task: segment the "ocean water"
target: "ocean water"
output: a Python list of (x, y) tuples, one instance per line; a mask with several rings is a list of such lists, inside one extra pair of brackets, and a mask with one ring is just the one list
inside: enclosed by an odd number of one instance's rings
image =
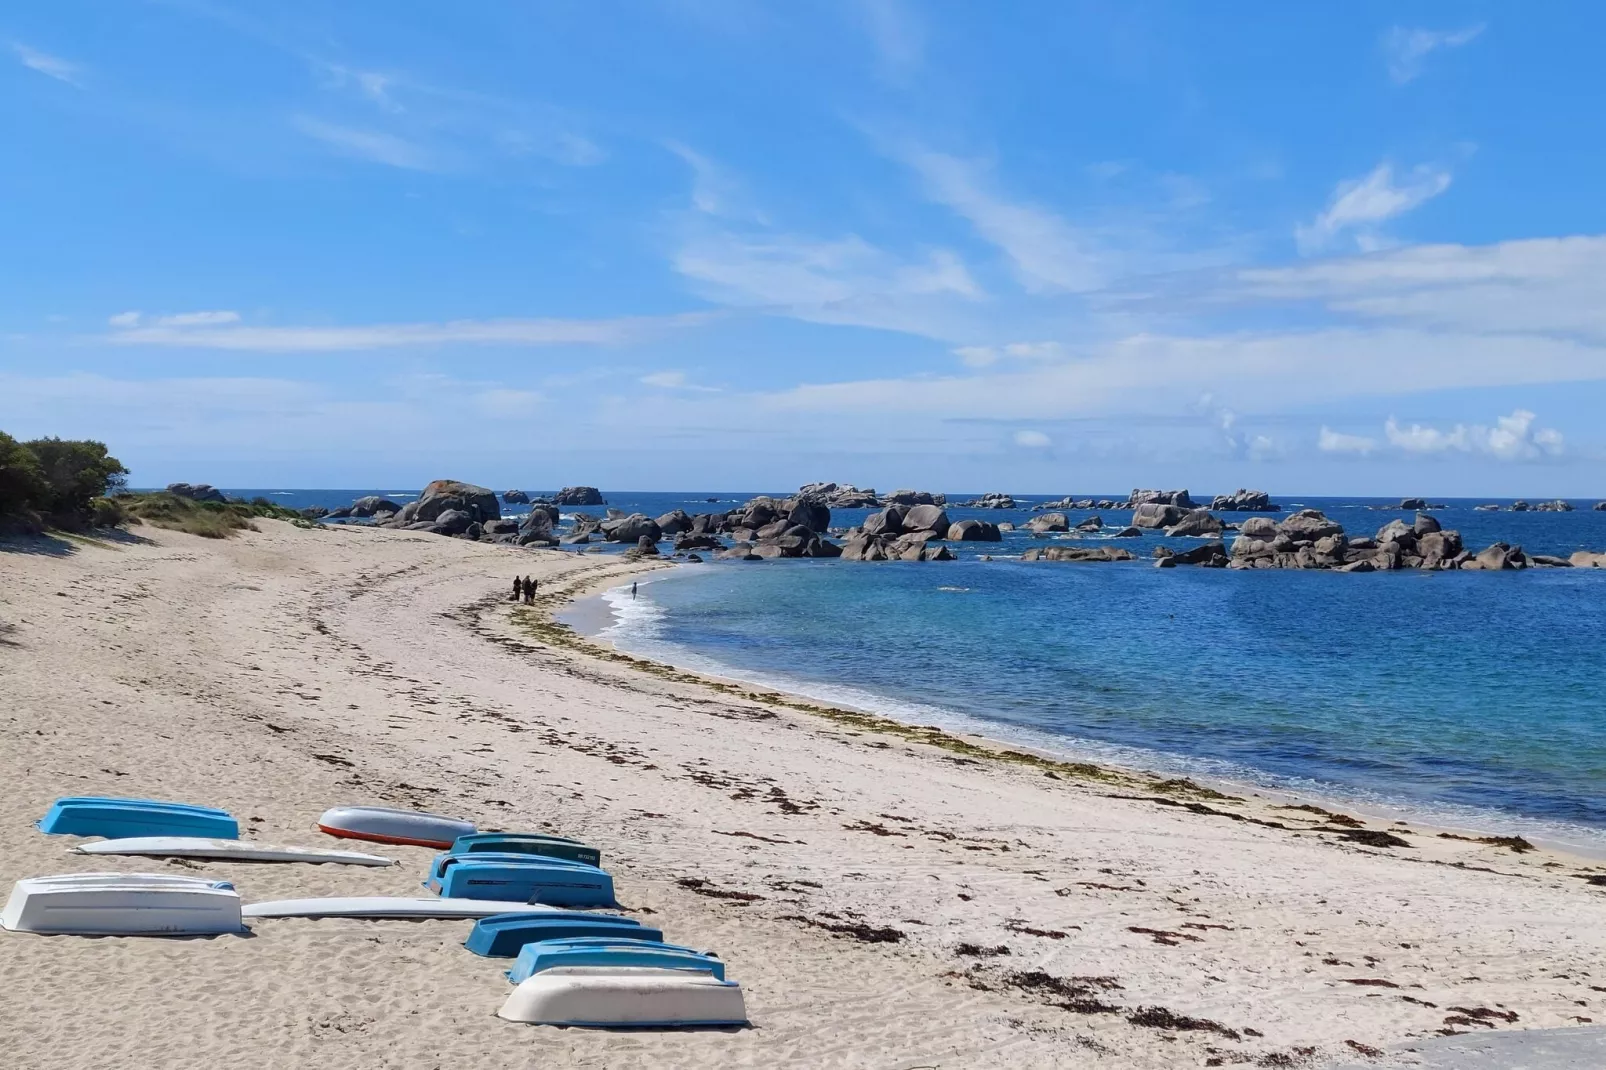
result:
[[(692, 564), (646, 577), (635, 600), (623, 589), (605, 595), (614, 612), (604, 637), (635, 653), (921, 724), (938, 724), (1070, 755), (1159, 771), (1200, 775), (1402, 810), (1450, 826), (1523, 834), (1606, 853), (1606, 570), (1546, 569), (1515, 573), (1334, 573), (1153, 568), (1148, 556), (1162, 541), (1180, 549), (1198, 542), (1145, 537), (1115, 541), (1141, 558), (1128, 564), (1022, 563), (1018, 553), (1038, 541), (1019, 531), (998, 544), (959, 544), (955, 563), (770, 561)], [(1477, 550), (1498, 539), (1562, 557), (1577, 549), (1606, 550), (1606, 515), (1579, 499), (1575, 513), (1476, 513), (1473, 500), (1451, 500), (1433, 514)], [(630, 511), (723, 511), (753, 495), (745, 492), (609, 494), (610, 505)], [(1379, 500), (1282, 497), (1281, 505), (1321, 508), (1353, 534), (1369, 534), (1403, 513)], [(409, 500), (395, 489), (314, 491), (229, 490), (294, 506), (340, 506), (367, 492)], [(1032, 512), (954, 509), (949, 515), (1026, 523)], [(833, 524), (857, 524), (865, 510), (835, 514)], [(1116, 510), (1103, 516), (1117, 530), (1130, 515)]]

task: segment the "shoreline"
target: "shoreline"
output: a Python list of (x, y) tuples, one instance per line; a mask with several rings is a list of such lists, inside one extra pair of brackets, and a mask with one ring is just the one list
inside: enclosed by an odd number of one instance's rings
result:
[[(16, 624), (0, 647), (13, 702), (0, 716), (0, 882), (62, 871), (180, 872), (161, 860), (78, 857), (32, 826), (52, 798), (74, 793), (168, 798), (224, 807), (262, 842), (328, 846), (315, 821), (328, 805), (376, 803), (455, 815), (488, 829), (540, 829), (597, 845), (625, 910), (684, 945), (716, 949), (746, 993), (753, 1028), (732, 1032), (617, 1032), (517, 1027), (490, 1017), (508, 990), (499, 966), (464, 952), (465, 923), (260, 920), (246, 940), (3, 938), (18, 1070), (68, 1070), (96, 1060), (197, 1070), (227, 1062), (359, 1070), (466, 1063), (492, 1070), (548, 1062), (572, 1066), (999, 1067), (1322, 1065), (1449, 1031), (1571, 1027), (1595, 1017), (1606, 952), (1606, 869), (1554, 853), (1385, 826), (1330, 809), (1224, 796), (1205, 785), (1068, 762), (698, 676), (603, 647), (550, 620), (570, 599), (668, 564), (476, 544), (418, 532), (298, 528), (263, 520), (258, 531), (219, 541), (141, 527), (129, 541), (1, 558), (0, 618)], [(392, 869), (202, 863), (201, 872), (234, 883), (247, 902), (318, 895), (415, 895), (432, 849), (396, 847)], [(514, 571), (541, 582), (535, 607), (508, 600)]]
[[(1444, 820), (1447, 815), (1400, 804), (1344, 796), (1341, 792), (1314, 791), (1190, 770), (1161, 771), (1139, 764), (1111, 760), (1108, 755), (1034, 738), (1045, 733), (1021, 732), (1028, 739), (1009, 739), (956, 726), (944, 726), (942, 730), (980, 748), (996, 752), (1024, 751), (1050, 761), (1108, 769), (1112, 773), (1162, 782), (1184, 778), (1223, 795), (1261, 799), (1276, 804), (1312, 805), (1322, 809), (1346, 811), (1377, 821), (1410, 826), (1428, 833), (1495, 838), (1520, 837), (1540, 848), (1590, 864), (1606, 861), (1606, 839), (1597, 844), (1572, 842), (1547, 831), (1524, 828), (1530, 823), (1543, 827), (1544, 820), (1490, 810), (1467, 814), (1467, 824)], [(569, 595), (567, 601), (547, 611), (551, 622), (572, 628), (583, 640), (611, 652), (666, 666), (678, 673), (702, 678), (715, 685), (771, 693), (795, 706), (824, 707), (866, 717), (889, 720), (913, 729), (922, 726), (883, 711), (798, 689), (796, 683), (778, 684), (762, 679), (681, 664), (621, 647), (601, 634), (620, 621), (617, 611), (604, 596), (624, 586), (600, 579)], [(665, 561), (624, 574), (634, 576), (683, 566), (676, 562)], [(1483, 814), (1495, 819), (1507, 816), (1515, 828), (1477, 824)], [(982, 719), (944, 708), (946, 714), (961, 721)], [(714, 661), (686, 650), (699, 660)]]

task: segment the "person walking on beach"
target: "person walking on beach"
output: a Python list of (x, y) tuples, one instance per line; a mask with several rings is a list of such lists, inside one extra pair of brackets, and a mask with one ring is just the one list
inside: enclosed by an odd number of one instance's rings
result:
[(636, 599), (637, 595), (637, 584), (634, 580), (632, 584), (631, 590), (632, 600)]
[(526, 575), (524, 581), (524, 600), (526, 604), (533, 604), (535, 587), (534, 581), (530, 576)]
[(516, 575), (513, 582), (513, 590), (512, 601), (517, 602), (521, 600), (523, 590), (522, 583), (522, 578)]

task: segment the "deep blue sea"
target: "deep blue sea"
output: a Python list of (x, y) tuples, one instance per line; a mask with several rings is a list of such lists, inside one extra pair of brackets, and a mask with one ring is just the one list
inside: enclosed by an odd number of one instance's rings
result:
[[(1546, 569), (1515, 573), (1384, 573), (1360, 575), (1292, 571), (1156, 570), (1147, 556), (1161, 538), (1117, 540), (1142, 558), (1129, 564), (1025, 563), (1012, 557), (1034, 541), (1017, 532), (1002, 544), (964, 544), (955, 563), (788, 561), (694, 564), (648, 577), (634, 603), (621, 591), (607, 596), (616, 613), (605, 637), (633, 652), (923, 724), (938, 724), (1106, 762), (1219, 778), (1401, 809), (1450, 825), (1524, 834), (1606, 851), (1606, 570)], [(1606, 514), (1577, 499), (1575, 513), (1475, 513), (1473, 500), (1443, 500), (1448, 507), (1433, 514), (1477, 550), (1498, 539), (1562, 557), (1577, 549), (1606, 550)], [(1376, 500), (1278, 497), (1285, 508), (1319, 507), (1353, 534), (1369, 534), (1403, 513)], [(751, 493), (609, 494), (610, 506), (656, 515), (678, 506), (692, 512), (728, 509)], [(365, 491), (250, 491), (293, 506), (346, 504)], [(950, 516), (1026, 522), (1032, 513), (951, 509)], [(836, 513), (833, 525), (856, 524), (865, 511)], [(1130, 515), (1116, 510), (1103, 516), (1117, 530)]]

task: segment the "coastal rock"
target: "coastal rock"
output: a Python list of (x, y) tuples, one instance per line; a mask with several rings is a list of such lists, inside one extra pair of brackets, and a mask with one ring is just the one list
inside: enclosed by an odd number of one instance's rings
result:
[(303, 518), (310, 520), (317, 520), (330, 515), (330, 511), (326, 507), (320, 506), (310, 506), (300, 510), (300, 513)]
[(1486, 570), (1499, 571), (1527, 568), (1527, 560), (1520, 546), (1515, 547), (1502, 542), (1498, 542), (1461, 563), (1460, 568), (1468, 570)]
[(1375, 541), (1379, 544), (1394, 542), (1410, 545), (1415, 543), (1417, 535), (1413, 526), (1397, 518), (1380, 528), (1375, 537)]
[(1141, 537), (1143, 533), (1142, 530), (1134, 526), (1128, 526), (1115, 533), (1110, 537), (1117, 538), (1124, 538)]
[(1220, 542), (1208, 542), (1183, 551), (1168, 553), (1162, 560), (1169, 562), (1170, 566), (1189, 565), (1211, 568), (1226, 568), (1229, 563), (1229, 557)]
[(417, 520), (436, 520), (446, 511), (460, 511), (468, 513), (471, 519), (483, 522), (501, 518), (500, 504), (495, 493), (484, 487), (453, 480), (435, 480), (425, 487), (418, 498), (413, 516)]
[(1481, 504), (1475, 507), (1475, 511), (1486, 512), (1497, 512), (1502, 510), (1500, 504)]
[(782, 504), (786, 507), (786, 517), (792, 524), (800, 526), (817, 533), (822, 533), (830, 529), (831, 511), (820, 499), (801, 495)]
[(1125, 506), (1134, 509), (1145, 504), (1174, 505), (1184, 512), (1199, 507), (1191, 498), (1187, 490), (1165, 490), (1133, 489)]
[(480, 540), (484, 534), (483, 526), (477, 520), (469, 524), (462, 534), (463, 538), (474, 541)]
[(1463, 545), (1459, 532), (1451, 530), (1431, 532), (1419, 535), (1416, 544), (1416, 553), (1423, 559), (1419, 567), (1433, 569), (1452, 567), (1448, 564), (1458, 558), (1463, 553)]
[(1602, 501), (1596, 503), (1593, 507), (1593, 511), (1606, 511), (1606, 501)]
[(1018, 507), (1012, 496), (1001, 492), (992, 492), (967, 502), (961, 503), (961, 507), (983, 509), (1014, 509)]
[(716, 535), (708, 533), (686, 533), (677, 538), (674, 544), (674, 550), (678, 552), (694, 550), (709, 550), (722, 548), (723, 544), (720, 538)]
[(909, 507), (923, 505), (946, 505), (946, 495), (906, 489), (899, 489), (884, 497), (885, 504)]
[(484, 533), (492, 536), (507, 535), (517, 535), (521, 526), (520, 521), (509, 518), (504, 518), (484, 523), (483, 528)]
[(1558, 499), (1553, 501), (1541, 503), (1534, 507), (1535, 511), (1548, 512), (1569, 512), (1574, 511), (1573, 505), (1567, 501)]
[(1531, 507), (1527, 501), (1523, 500), (1516, 500), (1511, 507), (1511, 511), (1516, 512), (1523, 512), (1530, 511)]
[(530, 500), (530, 496), (522, 490), (512, 489), (503, 492), (502, 497), (503, 502), (509, 504), (529, 504)]
[(854, 531), (843, 542), (840, 555), (844, 560), (863, 561), (881, 561), (887, 559), (886, 545), (883, 540), (870, 533), (862, 531)]
[(1215, 496), (1209, 509), (1219, 512), (1281, 512), (1281, 507), (1271, 502), (1268, 493), (1259, 490), (1239, 489), (1234, 494)]
[(594, 506), (607, 504), (599, 491), (596, 487), (583, 486), (563, 487), (554, 498), (555, 503), (559, 505), (580, 506)]
[(1165, 529), (1165, 536), (1172, 537), (1221, 535), (1224, 531), (1224, 526), (1221, 520), (1205, 508), (1191, 510), (1177, 523)]
[(607, 541), (615, 542), (638, 543), (643, 537), (655, 542), (663, 535), (655, 519), (636, 512), (627, 516), (605, 520), (600, 523), (599, 530)]
[(349, 516), (361, 518), (372, 517), (379, 513), (401, 514), (403, 505), (377, 495), (370, 495), (355, 500), (349, 508)]
[[(517, 524), (517, 530), (521, 538), (544, 541), (555, 541), (554, 529), (558, 520), (557, 508), (550, 506), (532, 506), (529, 513)], [(492, 524), (508, 523), (510, 521), (491, 521)]]
[(1573, 567), (1584, 568), (1606, 568), (1606, 553), (1586, 551), (1575, 551), (1570, 557), (1569, 560)]
[(746, 542), (738, 542), (730, 548), (716, 555), (716, 560), (729, 560), (756, 561), (764, 559), (754, 552), (752, 545)]
[(180, 482), (167, 485), (165, 489), (167, 493), (197, 501), (223, 502), (227, 500), (225, 495), (219, 490), (208, 484), (192, 484)]
[(1067, 518), (1063, 513), (1053, 512), (1033, 517), (1026, 525), (1028, 530), (1040, 534), (1056, 532), (1065, 532), (1069, 530), (1069, 523)]
[(830, 509), (878, 508), (883, 504), (878, 498), (873, 488), (865, 489), (858, 488), (850, 484), (839, 484), (832, 482), (807, 484), (800, 488), (797, 497), (817, 500)]
[(1438, 520), (1425, 512), (1419, 512), (1413, 523), (1413, 529), (1418, 536), (1441, 531), (1443, 527)]
[(1342, 526), (1328, 518), (1320, 510), (1306, 509), (1289, 516), (1278, 525), (1278, 532), (1289, 537), (1297, 542), (1313, 542), (1326, 536), (1342, 534)]
[(1402, 511), (1419, 511), (1428, 508), (1426, 500), (1421, 498), (1405, 498), (1400, 501), (1398, 508)]
[(931, 531), (945, 534), (951, 525), (951, 521), (943, 508), (934, 504), (918, 504), (909, 509), (902, 520), (905, 532)]
[(693, 524), (693, 518), (682, 509), (677, 508), (657, 518), (656, 522), (662, 535), (667, 536), (676, 535), (691, 529)]
[(563, 536), (560, 540), (561, 545), (584, 545), (591, 543), (591, 532), (587, 531), (582, 531)]
[(1568, 568), (1573, 567), (1570, 559), (1547, 555), (1532, 554), (1528, 558), (1530, 565), (1537, 567), (1559, 567)]
[(1022, 561), (1040, 561), (1101, 562), (1134, 560), (1134, 556), (1126, 550), (1112, 547), (1057, 546), (1031, 547), (1022, 556)]
[(1102, 530), (1104, 523), (1102, 519), (1099, 515), (1095, 515), (1082, 521), (1075, 526), (1075, 530), (1085, 532), (1096, 532)]
[[(1180, 523), (1187, 513), (1185, 508), (1175, 504), (1156, 502), (1145, 502), (1136, 505), (1134, 509), (1133, 526), (1146, 529), (1168, 528)], [(1187, 492), (1180, 492), (1185, 496)]]
[(903, 519), (906, 511), (903, 507), (891, 506), (867, 516), (861, 529), (868, 534), (877, 536), (884, 535), (894, 536), (903, 533)]
[(459, 535), (467, 531), (470, 526), (476, 522), (474, 516), (465, 510), (455, 509), (448, 509), (438, 514), (430, 523), (429, 531), (437, 534), (452, 535)]
[(1252, 517), (1243, 521), (1239, 526), (1240, 534), (1259, 539), (1272, 539), (1276, 534), (1276, 522), (1266, 517)]
[(659, 550), (655, 539), (646, 535), (642, 535), (638, 540), (634, 552), (642, 556), (655, 556), (659, 555)]
[(1002, 535), (997, 525), (987, 522), (973, 519), (952, 523), (945, 534), (948, 541), (981, 541), (996, 542), (1002, 540)]

